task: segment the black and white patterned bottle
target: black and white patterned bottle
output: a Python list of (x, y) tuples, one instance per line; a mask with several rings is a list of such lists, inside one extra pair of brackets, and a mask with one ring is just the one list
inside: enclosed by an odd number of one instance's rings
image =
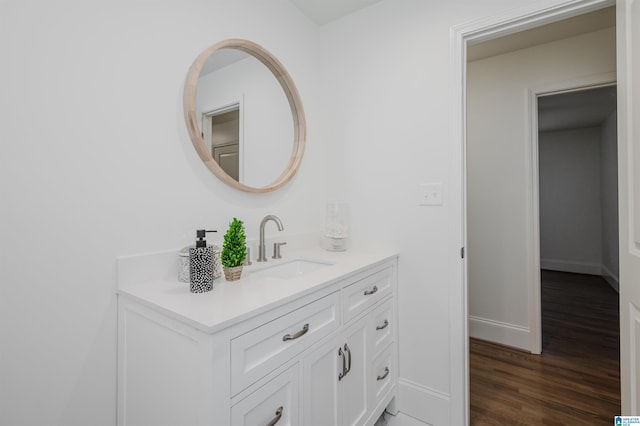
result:
[(206, 232), (217, 232), (213, 231), (198, 230), (196, 243), (195, 247), (189, 247), (190, 274), (190, 291), (193, 293), (203, 293), (213, 290), (214, 270), (213, 259), (214, 251), (212, 246), (207, 246), (206, 242), (204, 238)]

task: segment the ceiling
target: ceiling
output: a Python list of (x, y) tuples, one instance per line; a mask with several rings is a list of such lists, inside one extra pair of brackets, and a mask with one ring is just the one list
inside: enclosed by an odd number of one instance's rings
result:
[(565, 130), (600, 126), (604, 121), (616, 108), (616, 86), (611, 86), (538, 97), (538, 128), (539, 132)]
[(248, 58), (250, 55), (242, 51), (231, 48), (223, 48), (215, 51), (207, 60), (203, 65), (200, 75), (201, 76), (208, 74), (230, 65), (241, 60)]
[(486, 58), (554, 41), (608, 28), (615, 27), (615, 5), (571, 18), (555, 22), (527, 30), (471, 45), (468, 47), (467, 58), (469, 62)]
[(323, 25), (378, 2), (382, 0), (289, 0), (298, 8), (310, 19), (318, 25)]

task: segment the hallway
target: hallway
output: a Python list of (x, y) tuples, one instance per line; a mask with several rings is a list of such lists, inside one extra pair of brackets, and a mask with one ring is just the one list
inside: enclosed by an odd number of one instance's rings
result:
[(542, 270), (542, 283), (543, 354), (535, 355), (474, 339), (470, 339), (470, 425), (611, 425), (615, 414), (620, 414), (619, 319), (618, 295), (602, 277)]

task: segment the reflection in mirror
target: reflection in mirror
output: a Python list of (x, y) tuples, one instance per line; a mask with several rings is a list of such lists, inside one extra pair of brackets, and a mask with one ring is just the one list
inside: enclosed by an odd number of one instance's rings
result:
[(198, 81), (196, 92), (196, 110), (201, 119), (201, 128), (205, 142), (210, 149), (215, 160), (229, 175), (239, 182), (254, 187), (262, 187), (274, 181), (286, 167), (293, 149), (293, 122), (288, 102), (282, 88), (272, 73), (259, 60), (248, 54), (234, 49), (224, 48), (214, 52), (204, 65)]
[(202, 113), (202, 122), (203, 136), (205, 141), (210, 148), (214, 159), (228, 175), (237, 181), (246, 183), (245, 179), (240, 180), (240, 105), (239, 103), (227, 108), (212, 110), (214, 111)]
[(192, 141), (203, 161), (218, 177), (233, 186), (251, 192), (268, 192), (280, 187), (290, 180), (297, 169), (302, 156), (305, 130), (302, 108), (295, 86), (281, 64), (266, 51), (253, 43), (242, 40), (227, 40), (203, 52), (191, 68), (185, 87), (185, 113)]

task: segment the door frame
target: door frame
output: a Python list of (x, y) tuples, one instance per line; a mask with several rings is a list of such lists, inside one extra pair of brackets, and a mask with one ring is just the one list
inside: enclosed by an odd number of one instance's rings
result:
[(598, 74), (528, 89), (529, 127), (529, 151), (531, 174), (531, 183), (529, 200), (531, 208), (529, 209), (531, 216), (528, 222), (532, 226), (530, 236), (531, 245), (530, 267), (534, 276), (529, 289), (529, 328), (531, 332), (530, 351), (534, 354), (540, 354), (542, 350), (542, 336), (541, 275), (540, 236), (539, 149), (538, 112), (538, 98), (540, 97), (593, 89), (604, 87), (615, 86), (617, 77), (615, 72)]
[(450, 296), (450, 358), (450, 416), (451, 424), (469, 424), (469, 401), (468, 288), (468, 276), (466, 256), (461, 256), (461, 248), (467, 246), (466, 167), (466, 97), (467, 45), (481, 42), (568, 18), (614, 5), (616, 0), (584, 0), (542, 2), (496, 16), (451, 28), (450, 37), (452, 92), (452, 159), (451, 194), (459, 194), (459, 197), (452, 197), (450, 223), (451, 234), (452, 272)]

